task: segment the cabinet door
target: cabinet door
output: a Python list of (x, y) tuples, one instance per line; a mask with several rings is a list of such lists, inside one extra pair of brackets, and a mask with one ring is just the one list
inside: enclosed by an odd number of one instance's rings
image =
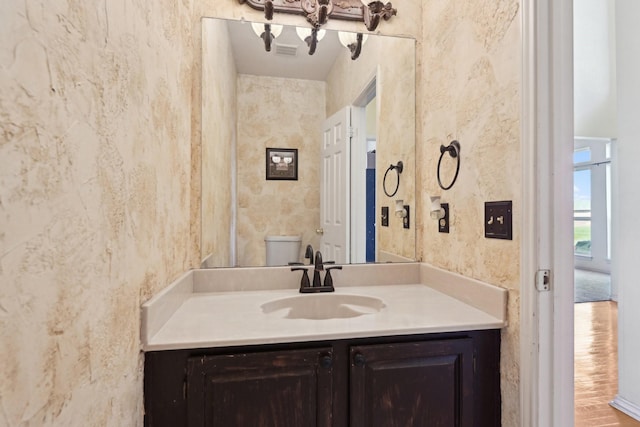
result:
[(193, 357), (188, 360), (187, 373), (187, 409), (189, 426), (208, 427), (292, 427), (305, 426), (330, 427), (332, 418), (332, 373), (333, 357), (331, 348), (309, 349), (212, 356)]
[(353, 346), (350, 350), (351, 365), (350, 390), (350, 427), (392, 426), (397, 427), (432, 427), (473, 426), (473, 339), (459, 339), (392, 344)]

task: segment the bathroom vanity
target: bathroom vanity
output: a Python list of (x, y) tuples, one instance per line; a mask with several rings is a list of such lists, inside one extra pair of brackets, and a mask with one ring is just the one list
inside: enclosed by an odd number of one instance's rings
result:
[(145, 425), (152, 426), (389, 426), (393, 425), (500, 426), (500, 329), (505, 326), (506, 290), (417, 263), (385, 265), (351, 265), (335, 274), (336, 293), (297, 295), (299, 276), (285, 268), (193, 270), (142, 306), (142, 338), (145, 355)]

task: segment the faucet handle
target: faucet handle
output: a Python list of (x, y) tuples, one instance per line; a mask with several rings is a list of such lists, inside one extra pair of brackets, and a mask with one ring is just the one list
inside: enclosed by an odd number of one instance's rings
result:
[(330, 272), (335, 269), (337, 270), (341, 270), (343, 266), (330, 266), (332, 267), (328, 267), (324, 270), (326, 271), (324, 282), (324, 286), (332, 289), (333, 291), (334, 287), (333, 284), (333, 280)]
[(301, 279), (300, 287), (301, 291), (304, 288), (309, 288), (310, 286), (310, 282), (307, 268), (303, 267), (295, 267), (291, 268), (291, 271), (303, 271), (303, 273)]

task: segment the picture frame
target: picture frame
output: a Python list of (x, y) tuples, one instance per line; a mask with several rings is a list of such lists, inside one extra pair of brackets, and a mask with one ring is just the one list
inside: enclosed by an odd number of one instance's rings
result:
[(266, 180), (298, 180), (298, 149), (284, 148), (266, 148)]

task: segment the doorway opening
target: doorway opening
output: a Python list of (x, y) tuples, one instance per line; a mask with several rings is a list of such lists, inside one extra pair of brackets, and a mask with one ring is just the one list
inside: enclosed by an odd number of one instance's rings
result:
[(356, 263), (375, 262), (377, 251), (377, 236), (375, 208), (376, 204), (376, 152), (378, 113), (376, 98), (376, 79), (375, 74), (351, 105), (345, 107), (324, 121), (322, 130), (321, 181), (320, 199), (321, 241), (322, 252), (333, 261), (341, 263)]
[(378, 109), (376, 91), (377, 78), (374, 74), (353, 102), (352, 115), (351, 172), (352, 186), (351, 190), (352, 222), (352, 262), (361, 263), (375, 262), (377, 257), (378, 231), (376, 227), (376, 147), (378, 136), (377, 126), (378, 122)]
[(628, 76), (637, 74), (623, 52), (638, 39), (625, 17), (632, 15), (633, 2), (616, 2), (604, 0), (590, 0), (582, 2), (573, 2), (574, 133), (582, 136), (574, 138), (573, 164), (574, 206), (573, 216), (574, 222), (574, 355), (575, 425), (640, 426), (640, 422), (619, 411), (621, 401), (619, 380), (625, 379), (619, 372), (629, 372), (629, 364), (624, 364), (630, 347), (628, 336), (618, 334), (625, 326), (617, 320), (628, 317), (628, 307), (622, 307), (628, 300), (618, 294), (618, 285), (623, 288), (623, 272), (631, 266), (623, 259), (625, 255), (620, 249), (621, 242), (632, 240), (633, 231), (620, 228), (621, 221), (634, 215), (636, 211), (625, 208), (624, 188), (628, 185), (622, 178), (633, 176), (633, 172), (628, 168), (630, 156), (623, 158), (619, 154), (618, 139), (625, 147), (632, 141), (629, 122), (624, 113), (629, 110), (622, 99), (630, 100), (631, 87), (638, 83)]

